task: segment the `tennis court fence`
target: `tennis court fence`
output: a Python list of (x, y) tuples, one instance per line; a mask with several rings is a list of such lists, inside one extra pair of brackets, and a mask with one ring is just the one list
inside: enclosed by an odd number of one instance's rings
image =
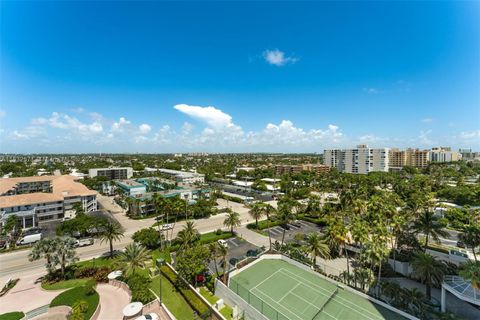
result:
[(259, 311), (262, 314), (269, 319), (274, 320), (289, 320), (289, 318), (276, 310), (276, 309), (269, 304), (265, 302), (260, 298), (248, 289), (244, 287), (240, 284), (234, 279), (230, 278), (229, 288), (249, 304)]

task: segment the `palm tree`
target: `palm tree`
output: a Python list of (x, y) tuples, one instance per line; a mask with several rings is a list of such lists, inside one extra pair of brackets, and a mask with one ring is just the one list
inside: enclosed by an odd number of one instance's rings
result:
[(400, 285), (396, 282), (387, 282), (389, 281), (382, 283), (381, 287), (382, 289), (382, 294), (388, 298), (391, 305), (398, 306), (400, 302), (401, 296), (401, 291), (402, 289)]
[(477, 261), (476, 252), (475, 253), (476, 247), (480, 246), (480, 226), (476, 225), (468, 225), (464, 227), (463, 232), (459, 234), (458, 238), (466, 244), (464, 245), (471, 247), (474, 256), (474, 260)]
[(117, 222), (115, 222), (109, 221), (103, 225), (104, 231), (101, 233), (100, 238), (101, 243), (106, 242), (110, 243), (109, 244), (110, 250), (110, 257), (113, 257), (113, 242), (115, 241), (119, 241), (124, 235), (124, 231), (121, 225)]
[(312, 258), (312, 262), (314, 267), (316, 267), (316, 259), (318, 255), (322, 258), (326, 259), (330, 258), (330, 250), (328, 246), (318, 233), (310, 233), (307, 238), (307, 242), (306, 249), (311, 256)]
[(277, 212), (277, 218), (280, 222), (283, 228), (283, 232), (282, 237), (281, 246), (283, 246), (287, 226), (295, 217), (293, 213), (292, 212), (293, 205), (288, 202), (284, 202), (280, 203), (279, 201), (279, 206)]
[(273, 214), (274, 214), (276, 210), (275, 209), (272, 205), (268, 204), (264, 204), (263, 208), (263, 212), (265, 213), (267, 220), (267, 230), (269, 238), (269, 247), (270, 251), (272, 249), (272, 245), (270, 229), (270, 219), (272, 215)]
[(418, 252), (414, 257), (411, 263), (414, 273), (421, 281), (425, 283), (426, 289), (426, 296), (429, 301), (431, 298), (431, 288), (432, 284), (441, 285), (445, 271), (445, 267), (443, 263), (439, 261), (434, 257), (426, 253)]
[(257, 202), (256, 204), (255, 202), (249, 211), (250, 216), (254, 219), (255, 219), (256, 228), (258, 229), (258, 220), (261, 219), (264, 214), (264, 209), (263, 211), (264, 203), (260, 202)]
[(146, 260), (148, 260), (149, 256), (149, 251), (143, 246), (136, 243), (131, 243), (126, 247), (124, 252), (122, 252), (121, 256), (121, 260), (127, 264), (128, 271), (132, 271), (133, 274), (135, 274), (137, 268), (144, 268)]
[(220, 250), (218, 242), (213, 242), (208, 245), (208, 248), (210, 252), (210, 259), (214, 264), (215, 268), (215, 272), (216, 276), (218, 276), (218, 272), (217, 259), (219, 256), (219, 252)]
[(184, 249), (188, 248), (201, 237), (198, 231), (195, 226), (195, 223), (192, 221), (187, 221), (182, 230), (179, 231), (177, 235), (177, 240), (180, 244), (181, 248)]
[(56, 240), (55, 249), (56, 249), (54, 258), (57, 263), (60, 264), (61, 270), (62, 278), (65, 278), (65, 269), (68, 263), (74, 262), (78, 260), (75, 249), (76, 241), (72, 238), (66, 238), (64, 239), (58, 238), (54, 239)]
[(469, 261), (466, 263), (461, 265), (459, 275), (460, 273), (460, 276), (467, 280), (470, 280), (471, 282), (472, 287), (476, 289), (476, 290), (480, 290), (480, 262), (476, 261)]
[(448, 238), (450, 234), (443, 229), (444, 225), (439, 222), (439, 218), (434, 215), (434, 212), (428, 209), (424, 209), (422, 213), (418, 218), (418, 219), (414, 221), (412, 228), (413, 232), (417, 234), (421, 234), (425, 235), (424, 253), (428, 246), (430, 236), (434, 241), (438, 243), (440, 237)]
[(371, 265), (372, 270), (374, 265), (378, 267), (377, 286), (377, 295), (379, 290), (381, 281), (381, 275), (382, 265), (384, 261), (388, 255), (388, 250), (385, 244), (378, 236), (375, 240), (373, 238), (371, 242), (367, 243), (362, 253), (367, 260)]
[(55, 270), (56, 263), (55, 262), (54, 256), (57, 250), (57, 243), (55, 239), (51, 238), (46, 238), (39, 241), (34, 244), (31, 251), (29, 255), (29, 261), (33, 261), (42, 259), (46, 259), (46, 269), (49, 274)]
[(227, 215), (226, 219), (224, 221), (224, 226), (228, 227), (230, 228), (230, 232), (232, 233), (234, 232), (234, 228), (238, 227), (241, 225), (240, 216), (237, 212), (233, 211), (230, 211)]
[(227, 283), (227, 260), (228, 250), (227, 246), (221, 245), (219, 245), (218, 248), (219, 249), (218, 252), (221, 257), (222, 257), (223, 273), (223, 281), (226, 285)]

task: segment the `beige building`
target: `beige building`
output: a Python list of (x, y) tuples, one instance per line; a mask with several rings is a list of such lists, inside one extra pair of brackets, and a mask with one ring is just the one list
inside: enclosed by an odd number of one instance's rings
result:
[(65, 212), (72, 209), (75, 203), (80, 203), (85, 212), (97, 211), (97, 191), (92, 191), (82, 184), (76, 181), (78, 178), (67, 175), (60, 176), (38, 176), (0, 179), (0, 225), (4, 223), (9, 216), (14, 215), (20, 220), (23, 228), (38, 226), (61, 220), (65, 217)]
[(275, 174), (278, 176), (286, 174), (294, 174), (299, 173), (303, 171), (315, 172), (317, 174), (328, 172), (330, 169), (327, 165), (317, 164), (301, 164), (299, 165), (276, 165), (275, 168)]
[(410, 166), (418, 168), (423, 168), (427, 167), (429, 159), (429, 151), (425, 150), (413, 149), (409, 148), (405, 150), (393, 149), (390, 150), (389, 161), (389, 167), (394, 170), (397, 168), (402, 168), (405, 166)]
[(335, 168), (341, 172), (356, 174), (367, 174), (370, 172), (388, 172), (389, 168), (389, 148), (370, 148), (366, 145), (357, 145), (356, 149), (332, 149), (324, 151), (324, 161), (327, 166)]

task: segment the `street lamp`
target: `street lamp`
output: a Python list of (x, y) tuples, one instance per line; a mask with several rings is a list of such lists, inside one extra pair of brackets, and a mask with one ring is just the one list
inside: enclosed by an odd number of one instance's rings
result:
[(160, 258), (156, 259), (156, 265), (159, 271), (160, 285), (160, 307), (162, 303), (162, 280), (161, 269), (160, 271), (161, 265), (162, 267), (164, 263), (164, 259), (163, 258)]
[[(158, 216), (154, 219), (158, 222), (157, 223), (159, 233), (160, 241), (160, 247), (162, 251), (163, 249), (163, 242), (162, 238), (163, 224), (163, 219), (164, 215), (163, 214)], [(162, 225), (162, 227), (159, 226)]]

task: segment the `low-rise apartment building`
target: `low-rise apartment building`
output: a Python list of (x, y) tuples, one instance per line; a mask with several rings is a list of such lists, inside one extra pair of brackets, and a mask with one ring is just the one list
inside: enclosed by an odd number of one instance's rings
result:
[(199, 183), (201, 184), (205, 183), (205, 176), (206, 175), (193, 172), (191, 172), (176, 170), (160, 168), (161, 169), (149, 168), (145, 168), (145, 172), (149, 172), (148, 173), (157, 171), (171, 177), (176, 181), (180, 183), (184, 183), (189, 184)]
[(61, 176), (40, 176), (0, 179), (0, 226), (4, 223), (9, 216), (14, 215), (19, 219), (23, 228), (27, 228), (36, 226), (40, 226), (63, 219), (65, 215), (65, 211), (72, 209), (75, 203), (80, 203), (85, 212), (97, 211), (97, 192), (90, 190), (82, 184), (75, 180), (79, 179), (68, 175)]
[(132, 196), (144, 194), (148, 191), (146, 185), (141, 183), (134, 180), (119, 180), (115, 181), (116, 186), (128, 195)]
[(473, 152), (472, 149), (460, 149), (459, 152), (461, 156), (461, 159), (467, 161), (480, 161), (480, 152)]
[(95, 168), (89, 169), (89, 177), (92, 178), (99, 176), (100, 177), (106, 177), (110, 180), (114, 180), (129, 179), (133, 176), (133, 168), (129, 167), (124, 167), (120, 168), (119, 167), (115, 168)]

